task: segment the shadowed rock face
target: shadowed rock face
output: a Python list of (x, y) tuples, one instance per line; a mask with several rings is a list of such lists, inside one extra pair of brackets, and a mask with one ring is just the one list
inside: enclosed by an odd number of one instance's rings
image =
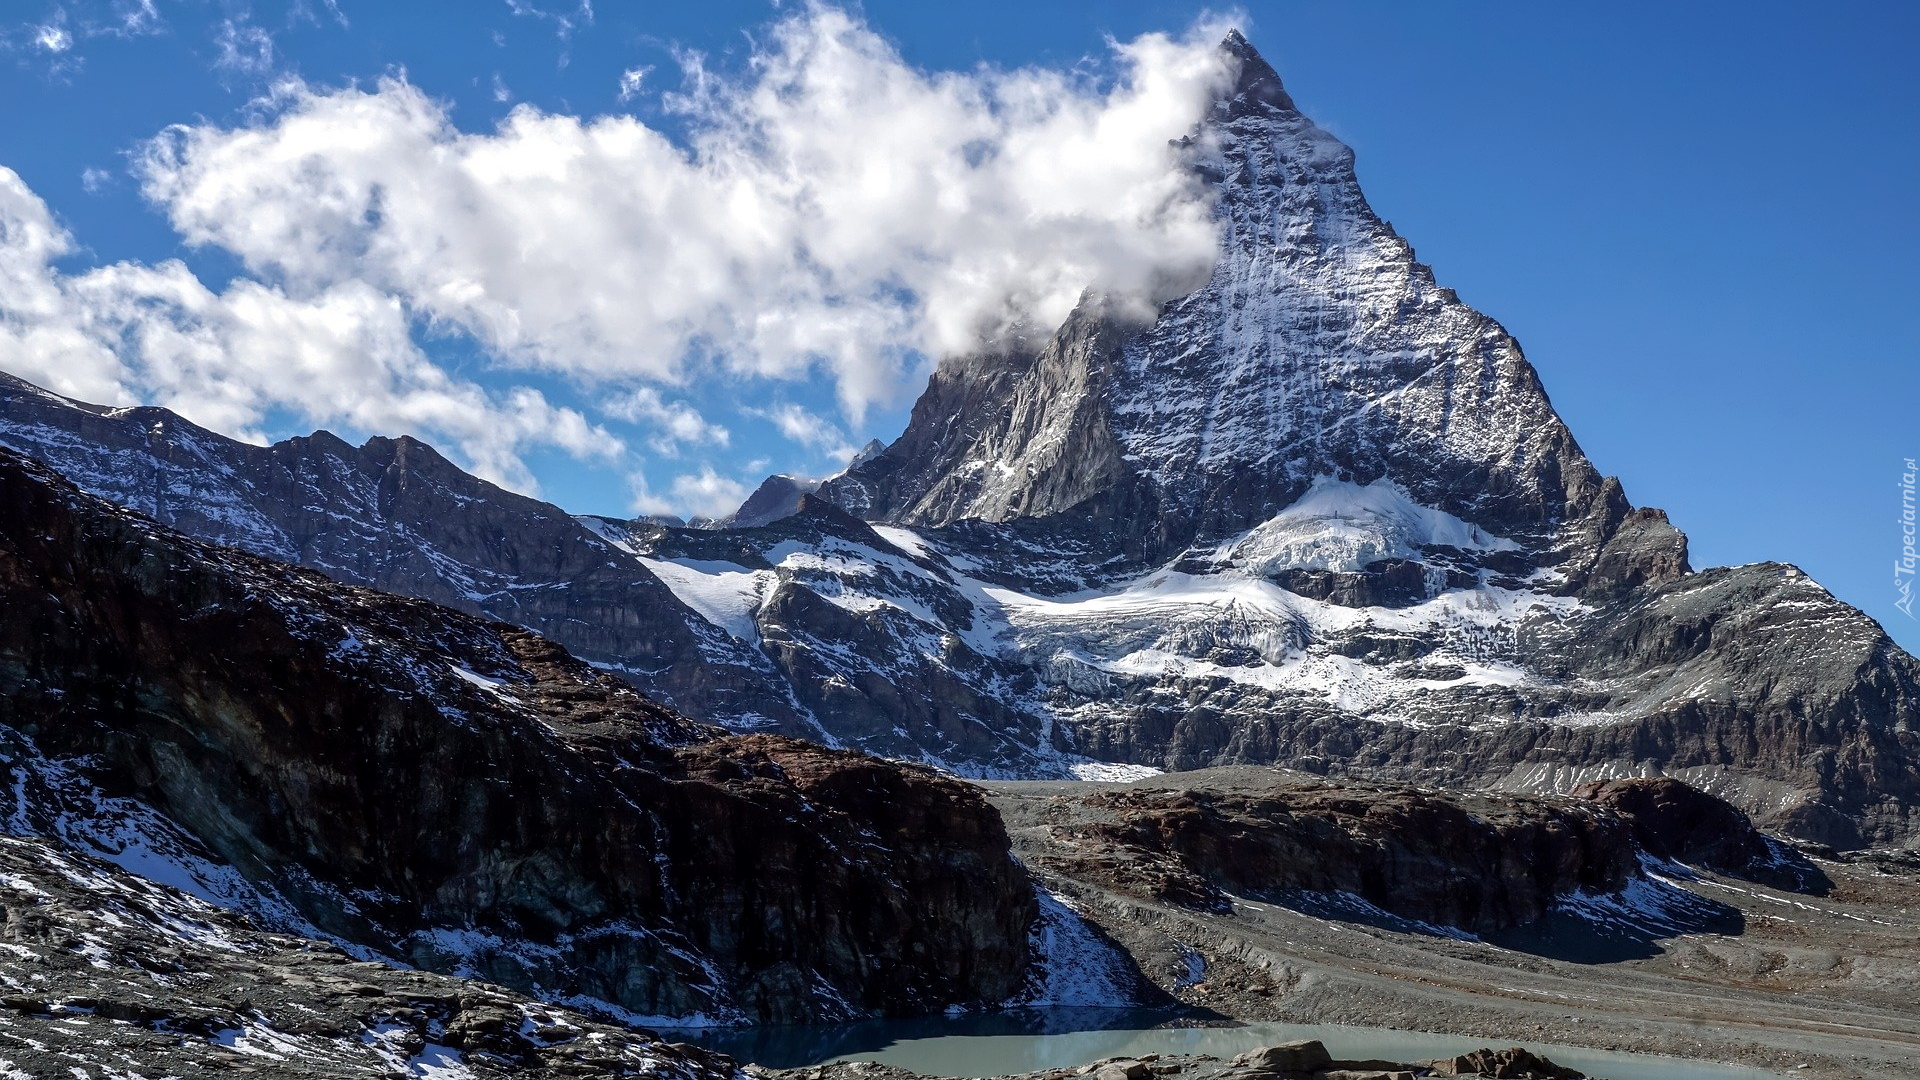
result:
[(1143, 786), (1089, 795), (1082, 800), (1095, 821), (1078, 828), (1080, 853), (1041, 862), (1068, 877), (1099, 881), (1106, 887), (1203, 908), (1223, 908), (1228, 894), (1286, 899), (1291, 894), (1348, 895), (1404, 919), (1486, 933), (1538, 922), (1556, 902), (1576, 892), (1615, 893), (1638, 871), (1638, 852), (1626, 821), (1598, 807), (1565, 799), (1444, 795), (1377, 785), (1319, 783), (1275, 773), (1255, 784), (1183, 789)]
[(763, 481), (731, 515), (719, 524), (727, 528), (750, 528), (759, 527), (792, 515), (799, 510), (802, 500), (817, 489), (822, 481), (812, 478), (777, 473)]
[(552, 504), (518, 495), (464, 472), (416, 438), (372, 438), (358, 448), (325, 431), (261, 447), (226, 438), (160, 408), (113, 409), (63, 399), (0, 372), (0, 446), (9, 446), (51, 466), (88, 492), (144, 514), (187, 535), (315, 569), (338, 581), (422, 598), (447, 607), (539, 629), (584, 659), (609, 666), (650, 695), (697, 716), (754, 714), (789, 734), (811, 730), (770, 678), (765, 659), (738, 651), (726, 636), (688, 611), (658, 578), (582, 522)]
[[(533, 634), (415, 601), (338, 585), (306, 571), (198, 543), (79, 492), (41, 467), (0, 450), (0, 722), (12, 782), (25, 795), (13, 830), (92, 838), (107, 850), (192, 849), (230, 865), (312, 927), (428, 968), (471, 971), (499, 983), (608, 1001), (639, 1014), (792, 1021), (872, 1014), (910, 1014), (1004, 999), (1022, 985), (1036, 901), (995, 814), (971, 787), (919, 770), (771, 736), (731, 738), (683, 720)], [(159, 811), (143, 832), (112, 821), (118, 796)]]
[(1603, 781), (1580, 785), (1572, 794), (1604, 806), (1627, 821), (1639, 846), (1651, 855), (1794, 891), (1824, 895), (1831, 883), (1822, 871), (1802, 854), (1770, 840), (1756, 828), (1748, 816), (1725, 801), (1670, 778), (1634, 778)]

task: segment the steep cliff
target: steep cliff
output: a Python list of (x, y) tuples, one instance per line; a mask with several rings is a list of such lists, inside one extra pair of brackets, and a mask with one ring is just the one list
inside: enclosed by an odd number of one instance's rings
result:
[(191, 881), (204, 895), (271, 920), (434, 970), (471, 974), (557, 999), (604, 1002), (636, 1016), (787, 1021), (920, 1012), (1003, 1001), (1027, 983), (1036, 899), (995, 814), (972, 788), (929, 772), (772, 736), (736, 738), (683, 720), (534, 634), (191, 540), (77, 491), (40, 466), (0, 450), (0, 738), (16, 803), (9, 832), (58, 838), (142, 873)]

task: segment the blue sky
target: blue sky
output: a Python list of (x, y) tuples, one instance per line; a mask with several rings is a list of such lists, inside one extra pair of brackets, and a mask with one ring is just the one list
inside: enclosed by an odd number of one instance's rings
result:
[[(869, 31), (893, 59), (855, 50), (846, 62), (881, 86), (899, 63), (940, 123), (965, 127), (952, 102), (1046, 85), (1048, 71), (1088, 114), (1136, 106), (1120, 92), (1169, 59), (1114, 54), (1108, 43), (1221, 25), (1205, 8), (1182, 3), (866, 3), (841, 37), (816, 24), (783, 55), (774, 23), (796, 12), (759, 2), (689, 4), (174, 0), (28, 0), (5, 7), (0, 158), (68, 240), (45, 260), (69, 304), (91, 296), (126, 342), (165, 308), (149, 371), (116, 377), (97, 356), (62, 361), (74, 384), (168, 396), (223, 430), (276, 438), (324, 424), (353, 437), (400, 425), (572, 509), (599, 512), (719, 504), (769, 471), (830, 472), (851, 445), (897, 434), (925, 365), (909, 346), (950, 336), (892, 290), (949, 289), (978, 277), (981, 242), (909, 219), (872, 239), (933, 249), (904, 270), (864, 249), (831, 256), (804, 320), (743, 335), (736, 312), (696, 297), (644, 318), (592, 291), (591, 269), (655, 299), (645, 268), (589, 244), (575, 261), (497, 285), (535, 310), (577, 298), (600, 319), (502, 322), (504, 309), (470, 301), (460, 262), (516, 224), (514, 187), (481, 214), (447, 193), (436, 169), (463, 134), (490, 139), (515, 107), (566, 122), (498, 146), (558, 155), (627, 137), (592, 120), (627, 115), (669, 140), (719, 139), (748, 166), (765, 166), (736, 116), (771, 58), (818, 56)], [(1893, 607), (1901, 462), (1920, 453), (1920, 333), (1913, 318), (1920, 181), (1920, 10), (1908, 4), (1243, 4), (1233, 12), (1309, 114), (1355, 148), (1367, 195), (1450, 287), (1515, 332), (1586, 451), (1641, 504), (1663, 506), (1692, 538), (1696, 565), (1787, 559), (1877, 617), (1907, 646), (1920, 645), (1920, 625)], [(312, 192), (260, 162), (348, 122), (370, 107), (413, 142), (339, 166), (422, 178), (444, 259), (392, 261), (378, 290), (359, 286), (311, 252), (312, 221), (263, 232), (258, 211)], [(902, 347), (808, 365), (780, 356), (784, 342), (824, 349), (883, 323)], [(721, 236), (725, 259), (679, 266), (675, 275), (740, 274), (747, 290), (780, 288), (737, 236)], [(690, 319), (728, 328), (695, 349), (754, 351), (751, 363), (706, 354), (674, 367), (669, 333)], [(236, 390), (222, 348), (311, 372)], [(829, 172), (857, 167), (825, 107), (802, 117)], [(343, 391), (361, 376), (327, 349), (383, 356), (381, 401)], [(1100, 274), (1127, 261), (1064, 227), (1054, 242)], [(1041, 312), (1060, 283), (996, 269), (995, 286), (1029, 290)], [(967, 190), (975, 200), (1019, 200), (1019, 180), (1002, 177)], [(686, 70), (694, 55), (715, 93), (688, 104)], [(710, 227), (708, 205), (659, 211)], [(305, 334), (316, 340), (278, 360), (272, 347)], [(261, 150), (240, 137), (261, 129), (279, 139)], [(557, 355), (571, 348), (598, 358), (584, 367)], [(485, 167), (483, 140), (459, 177)], [(383, 217), (352, 242), (378, 244)], [(1127, 225), (1149, 247), (1166, 236)]]

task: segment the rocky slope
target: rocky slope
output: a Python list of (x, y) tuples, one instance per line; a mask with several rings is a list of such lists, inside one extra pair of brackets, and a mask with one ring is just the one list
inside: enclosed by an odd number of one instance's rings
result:
[(1510, 930), (1541, 930), (1553, 917), (1591, 904), (1621, 910), (1665, 894), (1674, 904), (1648, 906), (1642, 932), (1665, 937), (1683, 923), (1696, 929), (1713, 924), (1712, 906), (1665, 892), (1647, 877), (1662, 863), (1692, 866), (1803, 891), (1818, 891), (1822, 875), (1806, 856), (1764, 836), (1732, 805), (1674, 781), (1620, 781), (1592, 787), (1581, 797), (1442, 792), (1402, 786), (1330, 781), (1277, 769), (1238, 766), (1074, 791), (1044, 784), (1002, 783), (993, 787), (1002, 810), (1024, 825), (1022, 856), (1044, 872), (1119, 894), (1220, 914), (1232, 914), (1238, 897), (1428, 933), (1498, 936)]
[(614, 670), (646, 692), (695, 716), (723, 715), (739, 727), (818, 734), (781, 692), (769, 664), (687, 610), (658, 578), (559, 507), (512, 493), (465, 473), (419, 440), (375, 438), (356, 448), (325, 431), (263, 447), (224, 438), (160, 408), (113, 409), (70, 401), (0, 373), (0, 442), (50, 465), (86, 490), (197, 538), (306, 566), (344, 583), (363, 585), (538, 629), (581, 657)]
[[(529, 627), (685, 714), (739, 731), (776, 733), (955, 767), (960, 772), (1059, 774), (1058, 754), (1034, 751), (1042, 717), (993, 701), (966, 668), (937, 658), (917, 667), (929, 693), (897, 693), (892, 687), (908, 680), (895, 666), (893, 647), (766, 647), (767, 640), (813, 641), (819, 618), (831, 619), (837, 582), (816, 593), (819, 577), (752, 557), (753, 566), (686, 566), (652, 554), (663, 538), (678, 537), (697, 548), (711, 539), (707, 531), (569, 515), (557, 507), (511, 493), (463, 472), (416, 439), (372, 439), (357, 449), (325, 432), (261, 448), (222, 437), (158, 408), (112, 409), (64, 399), (0, 372), (0, 442), (49, 465), (82, 488), (198, 538), (303, 565), (344, 583), (370, 586)], [(806, 485), (778, 484), (765, 516), (778, 520), (800, 505)], [(864, 672), (851, 696), (832, 679), (842, 658)], [(857, 548), (872, 532), (838, 514)], [(761, 600), (778, 592), (779, 603), (760, 610)]]
[(732, 737), (687, 722), (530, 633), (191, 540), (77, 491), (42, 467), (0, 450), (0, 739), (14, 801), (7, 832), (55, 839), (270, 921), (434, 970), (471, 974), (555, 999), (602, 1002), (633, 1016), (773, 1021), (902, 1014), (1002, 1001), (1034, 987), (1029, 938), (1044, 936), (1037, 899), (994, 813), (972, 788), (929, 772), (772, 736)]
[(1840, 848), (1910, 844), (1920, 832), (1920, 666), (1871, 621), (1789, 566), (1766, 564), (1693, 572), (1683, 536), (1658, 510), (1637, 507), (1582, 454), (1511, 335), (1446, 290), (1363, 198), (1350, 151), (1300, 113), (1270, 67), (1237, 34), (1226, 43), (1242, 74), (1187, 141), (1190, 164), (1214, 192), (1223, 243), (1210, 282), (1141, 323), (1093, 295), (1059, 329), (1032, 328), (940, 366), (901, 437), (817, 489), (776, 477), (726, 531), (569, 516), (466, 477), (416, 442), (374, 440), (357, 449), (322, 434), (261, 449), (221, 440), (156, 410), (107, 410), (0, 383), (0, 441), (53, 465), (83, 486), (197, 535), (533, 627), (686, 713), (743, 731), (775, 731), (986, 777), (1106, 776), (1244, 762), (1277, 763), (1330, 775), (1563, 793), (1596, 780), (1669, 775), (1726, 797), (1766, 827)]
[(659, 1080), (729, 1080), (739, 1074), (731, 1060), (468, 981), (356, 959), (331, 943), (267, 932), (244, 918), (95, 858), (42, 841), (3, 836), (0, 848), (0, 1066), (13, 1076), (190, 1076), (212, 1071), (321, 1080), (431, 1076), (484, 1078), (649, 1077)]
[[(1819, 857), (1761, 836), (1723, 801), (1661, 781), (1604, 785), (1589, 799), (1492, 792), (1460, 793), (1341, 781), (1258, 766), (1231, 766), (1115, 783), (1002, 781), (985, 784), (1029, 868), (1127, 947), (1159, 986), (1189, 1005), (1244, 1021), (1389, 1027), (1484, 1039), (1668, 1054), (1838, 1080), (1904, 1080), (1920, 1068), (1920, 1018), (1910, 989), (1920, 972), (1920, 911), (1911, 904), (1917, 863), (1892, 855)], [(1695, 862), (1658, 858), (1639, 846), (1644, 836)], [(1763, 847), (1774, 861), (1756, 867), (1737, 856)], [(1712, 819), (1729, 831), (1712, 838), (1694, 826)], [(1723, 858), (1739, 873), (1716, 872), (1708, 861)], [(1596, 886), (1625, 870), (1621, 889)], [(1540, 902), (1545, 916), (1515, 927)]]

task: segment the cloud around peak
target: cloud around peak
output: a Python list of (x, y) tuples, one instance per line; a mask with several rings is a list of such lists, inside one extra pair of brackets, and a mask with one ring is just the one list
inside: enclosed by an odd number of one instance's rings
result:
[[(520, 105), (487, 131), (462, 130), (449, 105), (398, 73), (365, 85), (281, 81), (238, 122), (195, 121), (170, 127), (138, 150), (135, 171), (144, 193), (188, 246), (232, 255), (245, 272), (222, 290), (208, 289), (182, 262), (118, 263), (69, 274), (55, 264), (72, 246), (45, 207), (11, 172), (0, 177), (14, 223), (0, 233), (0, 364), (72, 394), (166, 404), (215, 429), (257, 438), (271, 417), (444, 439), (491, 477), (530, 490), (525, 451), (544, 446), (637, 469), (637, 447), (667, 458), (695, 455), (678, 480), (635, 491), (648, 509), (710, 512), (741, 485), (700, 457), (727, 449), (728, 429), (660, 393), (718, 381), (744, 390), (742, 416), (771, 419), (789, 441), (813, 454), (842, 452), (842, 425), (777, 402), (780, 383), (829, 380), (848, 425), (916, 390), (931, 360), (967, 350), (1012, 320), (1054, 326), (1087, 288), (1159, 300), (1200, 283), (1218, 243), (1208, 194), (1174, 149), (1233, 77), (1220, 23), (1114, 43), (1103, 74), (1035, 68), (924, 72), (848, 11), (815, 2), (780, 18), (729, 71), (682, 53), (682, 90), (661, 97), (655, 126), (624, 112), (585, 117)], [(579, 409), (554, 406), (530, 382), (579, 390)], [(633, 67), (619, 86), (623, 103), (661, 80)], [(438, 341), (478, 350), (483, 366), (443, 359)]]
[(1109, 84), (1045, 68), (934, 74), (913, 69), (878, 35), (844, 11), (816, 4), (778, 22), (743, 72), (727, 76), (685, 57), (687, 91), (665, 99), (686, 134), (678, 141), (626, 114), (581, 118), (520, 106), (491, 132), (461, 132), (444, 104), (397, 76), (363, 89), (281, 84), (255, 124), (176, 126), (148, 147), (140, 165), (146, 191), (190, 244), (217, 246), (297, 293), (360, 280), (402, 300), (414, 314), (468, 332), (508, 363), (594, 380), (684, 381), (713, 368), (780, 379), (824, 368), (851, 414), (901, 393), (913, 354), (934, 357), (968, 348), (987, 325), (1014, 315), (1056, 323), (1087, 286), (1150, 295), (1188, 284), (1212, 262), (1215, 238), (1205, 194), (1176, 162), (1169, 142), (1188, 132), (1230, 74), (1212, 27), (1179, 40), (1156, 34), (1114, 46), (1117, 74)]

